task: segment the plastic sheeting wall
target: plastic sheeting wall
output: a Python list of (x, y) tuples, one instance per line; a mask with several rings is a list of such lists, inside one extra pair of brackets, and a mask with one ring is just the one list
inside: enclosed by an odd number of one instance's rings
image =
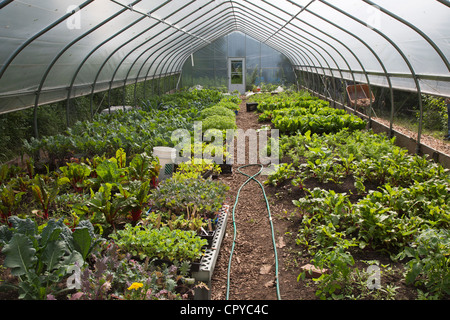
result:
[(232, 32), (239, 31), (284, 54), (297, 70), (332, 76), (337, 78), (441, 96), (450, 96), (450, 2), (446, 0), (283, 0), (276, 1), (260, 0), (37, 0), (3, 0), (0, 5), (0, 113), (13, 111), (150, 79), (163, 77), (168, 74), (179, 74), (184, 63), (193, 53)]
[(188, 87), (199, 85), (206, 87), (228, 87), (228, 57), (242, 57), (246, 59), (246, 78), (247, 90), (251, 89), (253, 85), (259, 85), (263, 83), (279, 84), (288, 86), (295, 83), (295, 77), (291, 63), (283, 54), (243, 33), (239, 32), (234, 32), (216, 41), (193, 54), (192, 58), (188, 58), (183, 67), (182, 72), (182, 79), (181, 86)]

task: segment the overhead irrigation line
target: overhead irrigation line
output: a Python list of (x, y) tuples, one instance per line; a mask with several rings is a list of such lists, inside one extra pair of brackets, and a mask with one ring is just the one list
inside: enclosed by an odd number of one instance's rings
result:
[[(237, 231), (235, 220), (235, 212), (237, 204), (239, 200), (239, 196), (242, 189), (246, 184), (252, 180), (256, 181), (259, 185), (261, 187), (266, 204), (271, 229), (271, 233), (274, 252), (275, 260), (275, 281), (278, 301), (282, 299), (281, 298), (279, 287), (278, 259), (274, 231), (270, 209), (269, 203), (263, 186), (255, 177), (259, 175), (262, 171), (264, 165), (258, 164), (249, 164), (240, 167), (237, 169), (239, 173), (248, 177), (248, 179), (241, 186), (238, 191), (236, 196), (235, 203), (232, 210), (232, 219), (234, 232), (232, 245), (230, 255), (228, 266), (227, 277), (227, 284), (226, 299), (229, 300), (230, 278), (230, 274), (232, 258), (236, 241)], [(260, 166), (260, 170), (252, 176), (242, 172), (243, 171), (239, 170), (251, 166)]]

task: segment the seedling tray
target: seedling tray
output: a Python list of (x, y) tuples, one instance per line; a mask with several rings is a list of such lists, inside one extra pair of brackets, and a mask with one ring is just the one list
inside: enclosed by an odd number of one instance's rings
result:
[[(205, 283), (210, 289), (211, 285), (211, 280), (217, 259), (220, 249), (221, 244), (225, 233), (227, 224), (229, 207), (228, 205), (224, 205), (219, 212), (219, 214), (216, 228), (212, 243), (210, 248), (206, 250), (204, 255), (201, 260), (199, 270), (192, 273), (192, 277), (196, 280), (196, 283), (201, 282)], [(196, 288), (194, 294), (194, 300), (210, 300), (211, 296), (211, 290), (203, 288)]]

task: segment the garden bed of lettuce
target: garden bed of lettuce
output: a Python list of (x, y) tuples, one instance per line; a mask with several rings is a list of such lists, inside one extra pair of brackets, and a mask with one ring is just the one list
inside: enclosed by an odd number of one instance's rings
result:
[[(159, 182), (160, 162), (151, 152), (155, 146), (174, 146), (170, 134), (177, 129), (185, 129), (193, 135), (194, 121), (203, 121), (204, 128), (235, 129), (235, 111), (239, 109), (240, 98), (225, 95), (215, 90), (189, 90), (170, 95), (157, 96), (131, 110), (97, 115), (92, 122), (78, 122), (63, 134), (25, 141), (23, 151), (26, 155), (22, 166), (2, 165), (0, 171), (0, 258), (2, 263), (0, 293), (1, 299), (56, 300), (129, 300), (192, 299), (195, 286), (199, 285), (192, 277), (192, 265), (200, 261), (209, 244), (204, 236), (215, 231), (218, 213), (225, 203), (228, 188), (216, 179), (205, 178), (205, 173), (220, 174), (220, 166), (210, 161), (187, 161), (178, 165), (171, 178)], [(202, 150), (209, 147), (207, 143), (201, 143)]]

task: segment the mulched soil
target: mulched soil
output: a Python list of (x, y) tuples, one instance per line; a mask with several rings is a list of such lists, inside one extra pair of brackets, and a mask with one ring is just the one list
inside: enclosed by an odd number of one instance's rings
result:
[[(266, 205), (261, 188), (255, 181), (250, 181), (241, 191), (235, 211), (235, 220), (237, 235), (231, 266), (230, 279), (229, 299), (244, 300), (274, 300), (278, 299), (275, 284), (275, 265), (274, 252), (270, 226)], [(313, 300), (318, 299), (315, 294), (316, 289), (313, 280), (297, 281), (301, 266), (310, 263), (311, 257), (304, 253), (295, 243), (295, 236), (300, 226), (300, 217), (291, 201), (305, 196), (304, 191), (294, 190), (291, 184), (287, 183), (278, 187), (264, 186), (268, 198), (275, 231), (279, 270), (279, 289), (282, 300)], [(227, 275), (234, 230), (231, 214), (237, 192), (241, 186), (248, 178), (238, 172), (237, 168), (243, 164), (234, 164), (232, 174), (222, 175), (218, 178), (230, 187), (227, 201), (230, 206), (230, 214), (226, 231), (212, 278), (211, 285), (211, 295), (213, 300), (221, 300), (226, 299), (227, 285)], [(403, 268), (400, 264), (394, 267), (399, 269), (396, 275), (384, 280), (398, 287), (396, 299), (412, 300), (417, 298), (416, 290), (404, 284)], [(240, 129), (257, 129), (262, 126), (258, 121), (258, 115), (253, 112), (245, 112), (245, 99), (237, 116), (237, 124)], [(325, 185), (309, 178), (306, 182), (306, 187), (311, 189), (317, 186), (341, 192), (347, 192), (354, 187), (351, 179), (339, 185), (329, 184)], [(384, 256), (374, 252), (354, 253), (356, 265), (362, 267), (360, 260), (378, 260), (382, 263), (392, 263)], [(248, 167), (241, 170), (246, 173), (252, 175), (259, 171), (259, 167)], [(260, 175), (256, 178), (262, 183), (267, 177)], [(248, 146), (245, 153), (248, 160)]]

